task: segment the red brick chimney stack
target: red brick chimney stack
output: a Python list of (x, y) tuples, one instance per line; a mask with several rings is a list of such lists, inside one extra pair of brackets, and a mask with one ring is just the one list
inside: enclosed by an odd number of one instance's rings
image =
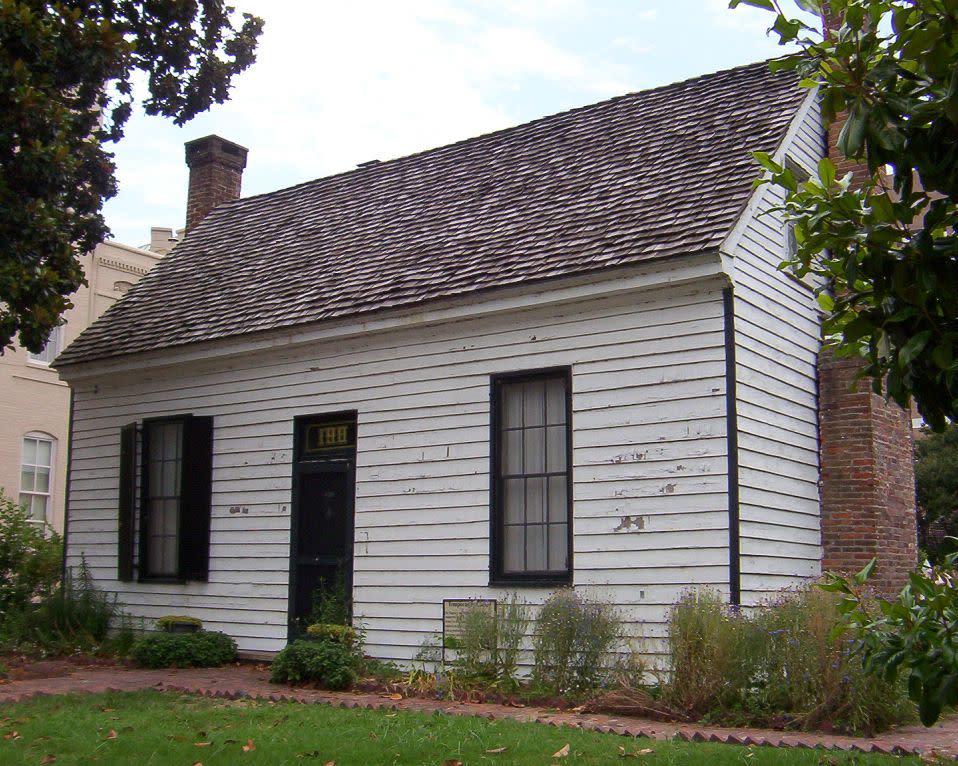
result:
[(185, 143), (186, 162), (190, 170), (187, 206), (186, 228), (188, 232), (200, 223), (213, 208), (220, 204), (240, 197), (243, 171), (246, 165), (248, 149), (215, 135), (211, 135)]
[[(827, 345), (819, 354), (818, 369), (819, 387), (821, 524), (824, 571), (856, 572), (876, 556), (878, 561), (873, 583), (882, 593), (893, 594), (903, 586), (917, 562), (916, 513), (911, 415), (894, 403), (872, 393), (869, 379), (855, 380), (864, 363), (858, 358), (837, 359)], [(839, 154), (836, 147), (838, 136), (845, 121), (840, 114), (828, 131), (828, 155), (837, 164), (839, 177), (851, 171), (854, 185), (859, 185), (869, 176), (866, 164), (847, 160)], [(827, 10), (823, 14), (825, 32), (839, 28), (834, 18)]]

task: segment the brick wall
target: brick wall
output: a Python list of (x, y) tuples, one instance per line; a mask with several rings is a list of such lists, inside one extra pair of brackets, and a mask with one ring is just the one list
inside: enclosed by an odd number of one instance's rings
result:
[(878, 558), (873, 584), (882, 592), (890, 594), (899, 590), (916, 563), (917, 550), (913, 456), (910, 416), (908, 412), (872, 392), (867, 378), (854, 386), (862, 361), (857, 359), (836, 359), (829, 348), (824, 348), (819, 359), (819, 406), (821, 453), (821, 489), (823, 570), (857, 572), (874, 557)]
[(246, 164), (248, 149), (216, 136), (212, 135), (186, 143), (186, 162), (190, 169), (188, 193), (186, 226), (187, 232), (200, 223), (213, 208), (222, 203), (240, 197), (243, 170)]

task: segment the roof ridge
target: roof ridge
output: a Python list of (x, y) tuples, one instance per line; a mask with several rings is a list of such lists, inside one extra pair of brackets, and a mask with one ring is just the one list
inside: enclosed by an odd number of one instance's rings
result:
[(687, 78), (683, 80), (625, 93), (613, 97), (542, 116), (524, 122), (415, 152), (361, 166), (300, 182), (293, 185), (232, 200), (217, 206), (213, 212), (236, 208), (248, 202), (299, 191), (310, 186), (357, 174), (378, 172), (402, 162), (420, 158), (424, 156), (487, 140), (533, 126), (588, 111), (605, 108), (612, 104), (637, 96), (675, 89), (711, 79), (715, 79), (748, 69), (766, 65), (782, 57), (775, 57)]

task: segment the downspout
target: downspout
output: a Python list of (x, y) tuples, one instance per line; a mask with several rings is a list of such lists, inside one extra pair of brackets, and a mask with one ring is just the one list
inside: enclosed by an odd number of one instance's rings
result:
[(737, 606), (741, 604), (739, 475), (735, 339), (734, 310), (734, 297), (733, 290), (731, 286), (723, 289), (724, 338), (725, 354), (727, 454), (729, 557), (729, 581), (730, 603)]

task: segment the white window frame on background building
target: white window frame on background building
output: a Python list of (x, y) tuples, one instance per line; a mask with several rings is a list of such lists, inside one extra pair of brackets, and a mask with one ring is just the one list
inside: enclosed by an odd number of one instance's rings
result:
[[(21, 442), (21, 461), (19, 503), (26, 508), (32, 522), (39, 524), (49, 523), (50, 509), (54, 488), (54, 470), (56, 455), (56, 439), (47, 433), (33, 431), (24, 435)], [(42, 460), (41, 445), (48, 445), (46, 460)], [(46, 475), (45, 489), (42, 489), (43, 483), (39, 478)]]
[(49, 365), (61, 351), (63, 331), (63, 326), (56, 326), (51, 330), (44, 348), (38, 353), (29, 352), (29, 358), (31, 362), (45, 365)]

